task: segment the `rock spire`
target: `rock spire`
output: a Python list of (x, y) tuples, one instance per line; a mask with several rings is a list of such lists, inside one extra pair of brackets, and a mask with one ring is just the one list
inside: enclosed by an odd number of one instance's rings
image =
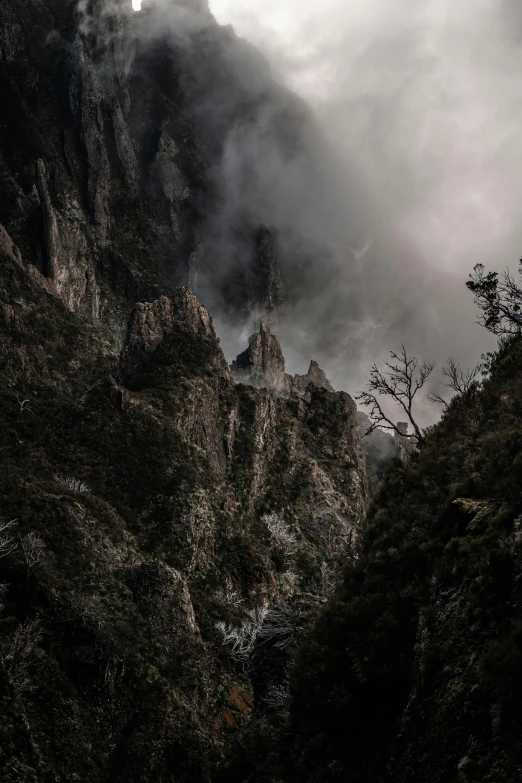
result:
[(279, 392), (291, 392), (291, 377), (285, 374), (285, 362), (281, 347), (276, 337), (272, 334), (266, 321), (261, 319), (259, 331), (250, 336), (248, 348), (238, 356), (231, 366), (232, 375), (236, 381), (259, 388), (265, 388)]

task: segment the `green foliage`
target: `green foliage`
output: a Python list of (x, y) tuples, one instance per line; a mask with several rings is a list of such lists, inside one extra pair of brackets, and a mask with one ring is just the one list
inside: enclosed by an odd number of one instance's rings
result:
[[(522, 326), (522, 292), (509, 270), (505, 271), (500, 275), (496, 272), (487, 272), (482, 264), (477, 264), (466, 285), (475, 295), (475, 302), (481, 310), (480, 323), (495, 335), (519, 334)], [(522, 272), (522, 260), (519, 266), (519, 272)]]
[(440, 424), (430, 430), (420, 452), (390, 472), (372, 508), (360, 545), (360, 559), (347, 570), (342, 588), (329, 603), (302, 646), (294, 682), (291, 735), (281, 767), (291, 779), (307, 781), (345, 780), (378, 783), (489, 781), (516, 779), (521, 750), (522, 634), (519, 617), (522, 606), (520, 514), (522, 510), (522, 340), (514, 336), (500, 346), (482, 390), (472, 389), (451, 403)]

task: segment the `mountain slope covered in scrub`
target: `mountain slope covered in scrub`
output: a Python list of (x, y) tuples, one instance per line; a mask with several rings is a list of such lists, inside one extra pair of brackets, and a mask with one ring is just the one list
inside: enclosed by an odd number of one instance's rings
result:
[(292, 779), (311, 781), (429, 781), (433, 783), (471, 783), (519, 780), (522, 755), (520, 713), (522, 682), (521, 580), (522, 576), (522, 340), (517, 336), (504, 341), (491, 363), (490, 374), (481, 387), (453, 401), (440, 423), (430, 431), (420, 452), (391, 471), (371, 509), (359, 542), (359, 559), (346, 573), (341, 590), (334, 596), (303, 645), (295, 678), (292, 717)]

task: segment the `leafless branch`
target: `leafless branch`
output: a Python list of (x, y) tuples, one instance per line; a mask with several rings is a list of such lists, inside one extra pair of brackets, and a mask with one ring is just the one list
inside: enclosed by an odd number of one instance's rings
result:
[(293, 550), (296, 544), (296, 537), (291, 531), (286, 523), (279, 515), (274, 512), (263, 516), (262, 520), (267, 526), (275, 543), (282, 548), (290, 551)]
[(34, 412), (29, 406), (30, 399), (21, 399), (19, 395), (15, 394), (16, 399), (19, 405), (19, 413), (21, 414), (25, 411), (27, 411), (35, 415)]
[[(366, 434), (370, 434), (377, 428), (394, 432), (400, 436), (413, 439), (419, 444), (423, 439), (423, 433), (415, 418), (414, 411), (414, 401), (417, 394), (422, 389), (436, 365), (432, 362), (420, 362), (416, 357), (409, 355), (403, 345), (399, 353), (391, 352), (391, 361), (385, 363), (384, 369), (379, 369), (375, 363), (371, 366), (368, 378), (367, 389), (361, 392), (356, 398), (369, 408), (369, 417), (372, 423)], [(403, 411), (413, 428), (413, 432), (408, 434), (386, 415), (378, 397), (387, 397), (393, 400)]]
[(482, 369), (483, 365), (479, 363), (472, 368), (462, 369), (454, 358), (450, 356), (447, 367), (443, 367), (443, 375), (448, 379), (448, 383), (444, 384), (447, 387), (462, 395), (468, 391), (475, 382)]
[(62, 477), (64, 476), (55, 475), (54, 477), (55, 481), (64, 487), (72, 491), (77, 492), (86, 493), (90, 493), (91, 491), (87, 484), (80, 480), (70, 476)]
[(261, 628), (259, 634), (260, 643), (262, 643), (270, 641), (275, 647), (283, 649), (294, 642), (297, 638), (298, 633), (305, 627), (306, 621), (305, 615), (299, 608), (283, 603), (272, 608), (267, 611)]
[(448, 401), (444, 399), (441, 395), (435, 393), (431, 393), (428, 395), (428, 399), (432, 402), (442, 405), (445, 407), (448, 407)]
[(221, 621), (217, 623), (215, 627), (220, 632), (222, 639), (222, 645), (230, 647), (232, 657), (235, 661), (242, 662), (247, 661), (254, 649), (256, 641), (264, 622), (267, 612), (266, 607), (247, 611), (247, 617), (240, 625), (236, 626), (228, 625)]
[(25, 562), (27, 575), (27, 581), (31, 576), (41, 565), (45, 554), (46, 546), (42, 539), (35, 532), (31, 532), (20, 538), (20, 545)]
[(15, 538), (12, 534), (13, 528), (17, 525), (17, 520), (14, 519), (7, 522), (0, 523), (0, 559), (9, 555), (17, 548), (18, 544)]
[[(450, 357), (447, 366), (443, 368), (443, 374), (449, 381), (443, 385), (459, 395), (463, 395), (476, 383), (476, 379), (483, 369), (483, 365), (479, 363), (473, 367), (465, 369), (461, 368), (455, 358)], [(433, 402), (444, 405), (446, 408), (449, 404), (440, 394), (431, 393), (428, 398)]]
[(35, 689), (31, 672), (35, 659), (35, 651), (42, 637), (41, 622), (37, 619), (33, 620), (29, 619), (17, 627), (12, 637), (0, 653), (1, 662), (11, 684), (17, 694)]

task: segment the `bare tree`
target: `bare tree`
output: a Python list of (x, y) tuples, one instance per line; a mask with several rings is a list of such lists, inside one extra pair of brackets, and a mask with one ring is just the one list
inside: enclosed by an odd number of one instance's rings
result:
[(18, 545), (12, 532), (18, 521), (14, 519), (7, 522), (0, 522), (0, 559), (7, 556), (16, 549)]
[(256, 641), (264, 622), (267, 612), (265, 607), (246, 611), (247, 617), (240, 625), (236, 626), (228, 625), (221, 621), (217, 623), (215, 627), (220, 633), (222, 637), (222, 645), (231, 647), (231, 655), (234, 660), (239, 662), (243, 662), (247, 661), (254, 649)]
[(296, 538), (282, 518), (274, 512), (263, 516), (262, 520), (267, 526), (275, 543), (282, 548), (291, 551), (295, 546), (296, 542)]
[[(415, 418), (414, 409), (415, 398), (424, 385), (431, 374), (435, 366), (433, 362), (425, 362), (420, 363), (418, 359), (407, 353), (403, 344), (400, 353), (390, 352), (391, 361), (385, 363), (385, 369), (379, 369), (375, 363), (371, 366), (368, 378), (367, 389), (355, 397), (369, 408), (369, 417), (372, 423), (366, 434), (370, 433), (377, 429), (390, 430), (402, 437), (411, 439), (420, 444), (423, 440), (423, 433)], [(382, 397), (387, 397), (403, 410), (413, 429), (413, 433), (408, 433), (386, 415), (380, 401)]]
[(327, 601), (329, 597), (339, 586), (342, 580), (342, 576), (340, 570), (325, 562), (323, 562), (319, 571), (311, 581), (309, 592), (310, 596), (318, 603), (323, 603)]
[(243, 606), (245, 602), (245, 599), (241, 597), (240, 592), (232, 590), (227, 590), (225, 594), (225, 599), (227, 603), (235, 608)]
[(92, 492), (86, 483), (80, 480), (70, 476), (62, 477), (64, 476), (55, 475), (54, 477), (55, 481), (64, 487), (75, 492), (88, 493)]
[(36, 651), (42, 636), (41, 622), (37, 619), (27, 619), (17, 627), (13, 635), (2, 649), (0, 653), (0, 662), (9, 682), (18, 696), (24, 692), (34, 690), (35, 686), (32, 671), (37, 658)]
[(282, 649), (295, 642), (300, 631), (304, 629), (306, 622), (306, 615), (299, 607), (293, 606), (286, 603), (282, 603), (267, 611), (261, 628), (259, 632), (259, 643), (270, 642), (276, 647)]
[(223, 646), (228, 646), (233, 659), (238, 662), (246, 662), (254, 651), (257, 646), (269, 642), (276, 648), (283, 649), (295, 642), (300, 631), (305, 627), (307, 619), (306, 614), (301, 608), (282, 603), (269, 609), (264, 607), (246, 611), (246, 618), (238, 625), (228, 625), (222, 621), (215, 624), (216, 629), (220, 632)]
[[(522, 330), (522, 290), (517, 284), (514, 277), (510, 271), (506, 270), (500, 274), (496, 272), (488, 272), (482, 264), (477, 264), (466, 285), (475, 295), (474, 301), (482, 312), (478, 322), (495, 335), (505, 335), (520, 334)], [(519, 274), (522, 274), (522, 259), (519, 263)]]
[(224, 594), (224, 598), (227, 604), (235, 608), (243, 607), (245, 600), (240, 593), (236, 588), (232, 579), (229, 574), (227, 575), (225, 585)]
[(27, 581), (29, 581), (32, 574), (41, 566), (43, 558), (45, 554), (46, 546), (42, 539), (35, 532), (31, 532), (20, 538), (20, 545), (25, 562), (27, 575)]
[[(450, 356), (447, 366), (443, 368), (442, 373), (449, 381), (443, 385), (453, 391), (458, 395), (464, 395), (476, 382), (477, 377), (483, 369), (483, 365), (479, 363), (472, 368), (462, 369), (456, 360)], [(431, 401), (441, 404), (447, 407), (448, 403), (441, 395), (433, 393), (428, 396)]]
[(19, 405), (19, 413), (22, 414), (25, 410), (35, 415), (33, 410), (29, 406), (30, 399), (21, 399), (20, 395), (16, 393), (15, 396), (17, 401)]

